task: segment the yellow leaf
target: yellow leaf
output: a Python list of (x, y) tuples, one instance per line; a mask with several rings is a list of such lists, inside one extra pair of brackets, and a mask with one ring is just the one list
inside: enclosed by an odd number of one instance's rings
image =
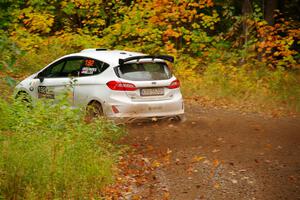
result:
[(155, 167), (156, 168), (161, 166), (161, 164), (157, 161), (155, 160), (154, 162), (153, 160), (152, 167)]
[(220, 186), (217, 182), (215, 185), (214, 183), (214, 188), (218, 189), (219, 187), (220, 189)]
[(193, 158), (193, 162), (198, 162), (206, 158), (207, 157), (201, 156), (194, 156)]

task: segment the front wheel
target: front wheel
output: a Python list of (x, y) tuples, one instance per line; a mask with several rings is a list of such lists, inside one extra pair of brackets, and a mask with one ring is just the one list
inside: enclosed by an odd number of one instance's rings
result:
[(33, 106), (31, 104), (32, 102), (30, 96), (27, 92), (21, 91), (20, 92), (19, 91), (15, 97), (15, 100), (20, 102), (24, 104), (29, 107)]

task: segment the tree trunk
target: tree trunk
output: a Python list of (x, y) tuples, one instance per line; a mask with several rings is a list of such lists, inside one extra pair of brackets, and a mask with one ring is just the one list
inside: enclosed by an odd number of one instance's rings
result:
[(249, 18), (253, 11), (252, 12), (252, 8), (251, 1), (249, 0), (244, 0), (243, 3), (242, 9), (243, 19), (243, 35), (245, 40), (245, 44), (247, 44), (248, 38), (248, 28), (247, 19)]
[(274, 19), (274, 10), (278, 9), (279, 7), (279, 0), (265, 0), (264, 15), (265, 20), (267, 21), (269, 25), (274, 25), (275, 20)]

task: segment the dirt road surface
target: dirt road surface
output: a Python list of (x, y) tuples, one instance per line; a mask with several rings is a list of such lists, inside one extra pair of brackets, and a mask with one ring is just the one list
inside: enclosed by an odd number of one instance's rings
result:
[(187, 103), (186, 108), (186, 122), (176, 123), (167, 121), (133, 124), (127, 127), (129, 133), (124, 140), (124, 144), (134, 147), (136, 155), (141, 155), (142, 159), (151, 166), (152, 172), (147, 171), (143, 176), (148, 176), (145, 182), (137, 184), (134, 190), (135, 195), (129, 195), (128, 199), (160, 199), (183, 200), (215, 199), (260, 200), (275, 200), (280, 199), (295, 200), (300, 199), (300, 117), (284, 117), (278, 118), (266, 117), (258, 114), (240, 113), (236, 111), (206, 108), (196, 103)]

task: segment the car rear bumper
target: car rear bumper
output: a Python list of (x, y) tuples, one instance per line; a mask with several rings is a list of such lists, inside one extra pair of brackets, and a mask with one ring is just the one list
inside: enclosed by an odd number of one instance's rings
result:
[(110, 102), (106, 104), (104, 109), (105, 115), (109, 118), (126, 118), (130, 119), (137, 118), (148, 118), (155, 117), (159, 118), (166, 117), (179, 116), (184, 114), (184, 104), (183, 100), (180, 95), (180, 97), (167, 100), (156, 101), (142, 102), (136, 102), (125, 100), (127, 101), (115, 100)]

